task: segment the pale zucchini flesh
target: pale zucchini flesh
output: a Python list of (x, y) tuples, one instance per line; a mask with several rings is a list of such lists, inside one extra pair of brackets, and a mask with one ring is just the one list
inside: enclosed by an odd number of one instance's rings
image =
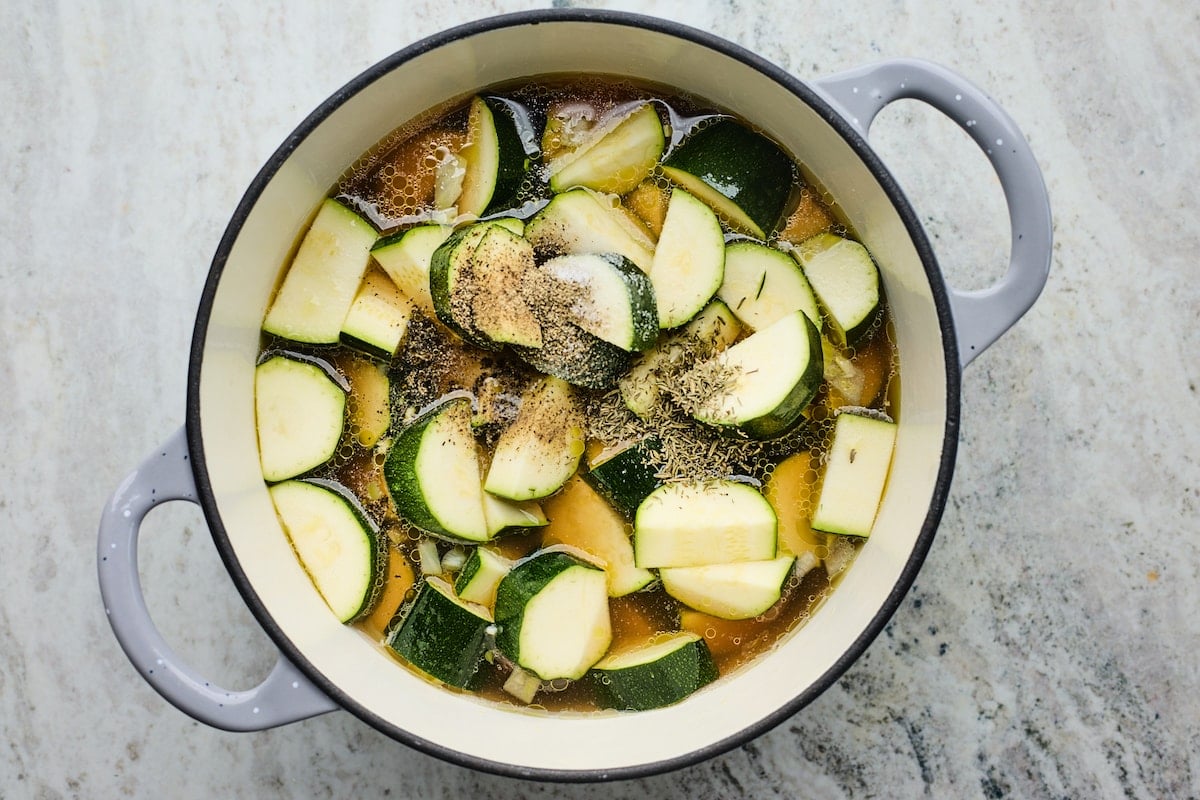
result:
[(823, 378), (823, 365), (820, 335), (802, 311), (795, 311), (699, 365), (692, 371), (694, 384), (712, 387), (692, 411), (694, 418), (709, 424), (737, 428), (752, 438), (765, 439), (779, 436), (793, 429), (802, 419), (802, 414), (817, 394)]
[(843, 411), (837, 417), (812, 521), (815, 529), (845, 536), (866, 537), (870, 535), (884, 491), (897, 437), (897, 425), (893, 422)]
[(548, 524), (548, 519), (538, 503), (534, 501), (513, 501), (502, 498), (485, 491), (483, 495), (484, 514), (490, 536), (496, 536), (506, 532), (528, 530), (529, 528), (542, 527)]
[(370, 250), (378, 236), (371, 224), (336, 200), (326, 199), (304, 237), (264, 320), (264, 331), (295, 341), (316, 344), (337, 343), (345, 318), (353, 302), (370, 260)]
[(276, 482), (299, 475), (327, 462), (335, 453), (344, 428), (346, 392), (317, 364), (280, 355), (270, 358), (255, 368), (255, 406), (261, 470), (265, 481)]
[(304, 481), (289, 481), (271, 486), (269, 492), (282, 525), (302, 565), (322, 598), (340, 621), (349, 622), (369, 613), (382, 588), (387, 556), (378, 533), (348, 499), (333, 489)]
[(589, 333), (626, 351), (642, 351), (652, 347), (658, 336), (658, 317), (655, 292), (650, 279), (626, 258), (616, 253), (586, 253), (560, 256), (545, 261), (540, 268), (553, 279), (557, 296), (564, 298), (570, 321)]
[(437, 319), (429, 287), (430, 263), (434, 252), (452, 233), (451, 227), (440, 225), (420, 225), (396, 235), (383, 238), (373, 247), (371, 254), (374, 259), (407, 298), (430, 320)]
[(617, 253), (627, 258), (647, 274), (652, 266), (654, 254), (654, 242), (648, 233), (639, 232), (625, 211), (608, 195), (599, 195), (580, 187), (555, 195), (547, 205), (532, 218), (526, 227), (525, 236), (534, 246), (539, 258), (578, 253)]
[(703, 566), (661, 569), (660, 574), (664, 588), (668, 594), (691, 608), (723, 619), (734, 620), (753, 618), (765, 612), (781, 598), (783, 586), (793, 568), (796, 556), (784, 555), (769, 560), (736, 562)]
[(490, 229), (482, 235), (471, 257), (471, 279), (474, 283), (471, 293), (471, 309), (473, 326), (485, 337), (495, 343), (537, 348), (542, 345), (541, 325), (522, 292), (529, 273), (535, 269), (533, 247), (526, 239), (497, 222), (493, 222)]
[(496, 590), (500, 582), (512, 567), (512, 561), (495, 552), (491, 548), (481, 546), (474, 549), (456, 578), (455, 590), (460, 598), (465, 601), (475, 603), (490, 609), (494, 605)]
[(512, 500), (522, 501), (548, 496), (561, 487), (575, 472), (584, 449), (584, 419), (582, 406), (570, 386), (560, 379), (549, 377), (537, 381), (523, 396), (521, 407), (514, 422), (501, 435), (494, 451), (484, 487), (488, 493)]
[(793, 311), (801, 310), (819, 331), (823, 323), (815, 298), (803, 273), (794, 259), (782, 251), (758, 243), (742, 241), (732, 243), (726, 247), (724, 279), (717, 294), (728, 306), (742, 324), (755, 331), (767, 327)]
[(856, 345), (873, 325), (878, 315), (880, 304), (879, 273), (870, 254), (862, 244), (826, 232), (803, 242), (795, 251), (813, 291), (827, 315), (831, 334), (835, 343), (844, 347)]
[(500, 582), (496, 595), (495, 614), (498, 626), (497, 645), (511, 659), (543, 680), (580, 678), (604, 655), (612, 641), (605, 573), (594, 565), (561, 551), (545, 550), (517, 563)]
[(574, 150), (551, 163), (549, 184), (552, 191), (559, 192), (577, 186), (615, 194), (625, 194), (641, 182), (656, 164), (663, 151), (665, 143), (664, 131), (656, 109), (652, 104), (647, 103), (639, 106), (610, 126), (606, 126)]
[(529, 159), (517, 129), (513, 109), (508, 103), (499, 98), (476, 96), (471, 100), (468, 123), (468, 141), (459, 155), (466, 161), (465, 174), (457, 202), (457, 214), (476, 217), (505, 210), (514, 204), (529, 164)]
[(726, 252), (723, 232), (715, 214), (707, 205), (681, 189), (676, 188), (671, 193), (649, 274), (654, 287), (660, 327), (665, 329), (677, 327), (696, 317), (722, 285), (725, 270)]
[(483, 508), (483, 496), (477, 448), (470, 426), (471, 414), (470, 400), (464, 397), (455, 397), (426, 412), (397, 435), (384, 464), (384, 473), (389, 492), (401, 516), (414, 525), (434, 535), (454, 541), (479, 542), (491, 538)]
[(664, 386), (669, 386), (696, 364), (724, 350), (738, 339), (742, 329), (740, 324), (721, 300), (714, 300), (684, 326), (661, 336), (654, 348), (642, 355), (619, 380), (619, 388), (626, 407), (643, 419), (651, 417), (662, 403)]
[(389, 277), (381, 271), (369, 269), (343, 323), (341, 337), (344, 343), (374, 355), (386, 357), (394, 356), (407, 331), (412, 306)]
[(755, 487), (744, 483), (726, 480), (670, 482), (651, 493), (639, 507), (635, 520), (634, 547), (636, 565), (643, 568), (686, 567), (772, 559), (776, 554), (777, 521), (774, 510)]

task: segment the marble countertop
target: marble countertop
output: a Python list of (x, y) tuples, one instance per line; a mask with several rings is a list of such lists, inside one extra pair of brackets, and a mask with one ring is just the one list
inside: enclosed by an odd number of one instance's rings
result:
[[(1048, 287), (1029, 315), (964, 372), (961, 439), (953, 488), (934, 547), (906, 600), (863, 658), (810, 706), (755, 741), (683, 772), (613, 785), (608, 797), (1196, 797), (1200, 791), (1200, 303), (1195, 199), (1200, 181), (1200, 17), (1191, 3), (1026, 4), (856, 3), (777, 2), (553, 3), (654, 13), (726, 36), (807, 80), (888, 56), (919, 56), (942, 62), (988, 90), (1021, 125), (1044, 169), (1055, 215), (1054, 261)], [(527, 783), (468, 771), (409, 750), (344, 712), (253, 735), (224, 733), (195, 722), (164, 702), (133, 672), (105, 620), (95, 579), (95, 529), (105, 500), (137, 462), (182, 423), (192, 319), (213, 251), (230, 213), (261, 164), (302, 117), (364, 67), (426, 35), (471, 18), (546, 4), (444, 0), (438, 3), (86, 4), (28, 3), (10, 8), (0, 29), (0, 106), (5, 108), (0, 170), (10, 188), (0, 227), (0, 442), (0, 594), (0, 797), (585, 797), (596, 787)], [(966, 288), (986, 287), (1001, 274), (1009, 246), (1004, 204), (985, 159), (951, 123), (913, 101), (886, 109), (870, 136), (920, 212), (951, 282)], [(196, 507), (173, 503), (150, 515), (143, 530), (141, 574), (154, 617), (181, 654), (220, 682), (247, 687), (267, 673), (275, 654), (224, 571)]]

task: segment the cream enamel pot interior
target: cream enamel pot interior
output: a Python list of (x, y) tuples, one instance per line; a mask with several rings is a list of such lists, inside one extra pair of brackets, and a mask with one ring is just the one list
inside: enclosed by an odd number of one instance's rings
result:
[[(614, 13), (547, 11), (494, 18), (454, 29), (409, 47), (356, 77), (305, 120), (267, 163), (236, 210), (216, 254), (198, 312), (191, 356), (186, 424), (124, 481), (104, 512), (99, 535), (99, 575), (105, 608), (118, 640), (141, 675), (170, 702), (205, 723), (228, 730), (258, 730), (343, 708), (402, 743), (461, 765), (502, 774), (556, 780), (603, 780), (664, 772), (715, 755), (771, 728), (818, 696), (862, 653), (894, 612), (926, 555), (947, 498), (958, 435), (960, 370), (1030, 308), (1046, 280), (1050, 255), (1050, 214), (1041, 174), (1019, 131), (989, 98), (959, 76), (923, 61), (889, 61), (808, 85), (722, 39), (661, 20)], [(872, 536), (838, 589), (810, 620), (765, 657), (673, 707), (634, 714), (547, 715), (493, 705), (434, 686), (393, 661), (378, 644), (335, 621), (297, 562), (274, 514), (259, 471), (253, 404), (253, 374), (263, 313), (292, 244), (345, 166), (407, 118), (483, 87), (532, 74), (586, 72), (626, 75), (682, 88), (757, 124), (794, 154), (834, 196), (879, 263), (894, 319), (903, 381), (903, 409), (889, 487)], [(922, 99), (960, 124), (989, 155), (1006, 195), (1012, 224), (1012, 263), (992, 289), (967, 294), (946, 286), (916, 215), (865, 139), (872, 119), (885, 104), (902, 97)], [(141, 519), (154, 504), (182, 498), (201, 504), (216, 546), (248, 606), (280, 651), (277, 667), (259, 687), (237, 693), (215, 687), (176, 658), (151, 622), (137, 578), (137, 536)]]

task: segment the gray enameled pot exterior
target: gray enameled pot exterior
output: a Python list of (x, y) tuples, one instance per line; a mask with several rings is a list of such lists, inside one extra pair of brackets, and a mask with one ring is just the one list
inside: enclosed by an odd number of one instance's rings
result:
[[(923, 61), (888, 61), (807, 85), (741, 48), (699, 31), (648, 17), (589, 11), (544, 11), (487, 19), (426, 39), (375, 65), (333, 95), (296, 129), (256, 177), (222, 238), (200, 303), (192, 349), (186, 424), (119, 486), (102, 517), (98, 547), (100, 587), (114, 633), (141, 675), (170, 702), (202, 722), (230, 730), (260, 730), (342, 707), (399, 741), (452, 762), (501, 774), (552, 780), (604, 780), (664, 772), (713, 756), (760, 734), (803, 707), (837, 679), (879, 633), (912, 583), (933, 538), (948, 493), (958, 435), (960, 370), (1028, 310), (1046, 282), (1050, 258), (1050, 214), (1040, 171), (1020, 132), (992, 100), (955, 73)], [(332, 620), (292, 556), (259, 476), (253, 421), (252, 378), (260, 321), (288, 249), (344, 166), (402, 121), (451, 98), (522, 76), (569, 71), (624, 74), (684, 88), (758, 124), (795, 154), (836, 198), (879, 262), (895, 321), (905, 394), (892, 480), (875, 532), (839, 588), (806, 625), (764, 658), (672, 708), (635, 715), (553, 716), (519, 712), (445, 692), (393, 663), (374, 642)], [(960, 292), (946, 285), (915, 213), (865, 138), (878, 110), (901, 97), (923, 100), (962, 126), (988, 155), (1006, 195), (1013, 232), (1011, 264), (996, 286), (981, 292)], [(222, 690), (183, 664), (153, 627), (137, 578), (137, 538), (141, 519), (157, 502), (187, 499), (202, 506), (217, 548), (250, 609), (281, 651), (277, 666), (260, 686), (244, 693)]]

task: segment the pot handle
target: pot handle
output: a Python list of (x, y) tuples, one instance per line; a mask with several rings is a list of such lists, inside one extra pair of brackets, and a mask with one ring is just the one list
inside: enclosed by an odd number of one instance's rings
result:
[(337, 709), (338, 705), (312, 683), (281, 653), (265, 681), (246, 691), (230, 691), (211, 683), (181, 661), (152, 622), (141, 587), (137, 566), (138, 531), (146, 514), (161, 503), (177, 500), (198, 501), (184, 428), (180, 428), (129, 475), (113, 494), (101, 518), (97, 553), (99, 582), (106, 615), (120, 645), (143, 678), (170, 703), (197, 720), (217, 728), (232, 731), (258, 731), (290, 723)]
[(861, 67), (816, 81), (818, 87), (834, 100), (842, 114), (865, 138), (876, 115), (887, 105), (898, 99), (915, 99), (927, 103), (959, 125), (987, 155), (997, 175), (1008, 206), (1012, 236), (1009, 268), (999, 282), (984, 290), (962, 291), (947, 285), (959, 349), (960, 366), (966, 366), (1019, 319), (1033, 304), (1047, 282), (1052, 254), (1052, 223), (1049, 200), (1040, 168), (1018, 127), (996, 102), (959, 74), (933, 63), (914, 59), (895, 59)]

